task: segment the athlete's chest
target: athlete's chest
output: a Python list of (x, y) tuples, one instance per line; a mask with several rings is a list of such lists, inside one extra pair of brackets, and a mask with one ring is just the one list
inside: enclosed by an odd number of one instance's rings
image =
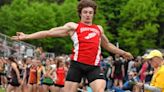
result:
[(100, 37), (100, 33), (101, 34), (99, 29), (95, 27), (81, 27), (77, 30), (77, 34), (79, 38), (80, 39), (87, 40), (91, 40), (98, 39)]

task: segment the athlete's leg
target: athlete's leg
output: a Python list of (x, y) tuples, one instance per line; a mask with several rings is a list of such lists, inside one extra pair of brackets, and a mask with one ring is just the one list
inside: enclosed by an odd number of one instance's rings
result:
[(77, 92), (77, 89), (79, 85), (80, 84), (76, 82), (66, 81), (64, 87), (64, 92)]
[(94, 92), (104, 92), (106, 85), (106, 81), (104, 75), (104, 73), (102, 73), (100, 67), (98, 66), (90, 66), (89, 68), (88, 66), (87, 77), (86, 75), (89, 84), (93, 91)]
[(83, 74), (84, 70), (83, 72), (81, 68), (82, 66), (83, 65), (79, 63), (74, 61), (71, 61), (71, 64), (67, 74), (66, 80), (64, 86), (64, 92), (77, 92), (77, 87), (78, 89), (79, 84), (81, 81)]
[(118, 85), (118, 79), (114, 79), (114, 86), (117, 87)]
[(106, 84), (106, 81), (103, 79), (98, 79), (94, 80), (94, 81), (90, 83), (91, 89), (92, 87), (93, 92), (104, 92)]
[(53, 85), (51, 86), (49, 86), (50, 92), (59, 92), (55, 90), (55, 86)]
[(122, 88), (123, 86), (123, 81), (122, 80), (118, 80), (119, 82), (119, 87)]
[(47, 92), (48, 90), (48, 86), (44, 84), (42, 85), (43, 87), (43, 92)]
[(9, 84), (7, 87), (6, 92), (12, 92), (13, 89), (14, 91), (14, 87), (13, 86)]
[(1, 82), (3, 87), (6, 88), (7, 80), (5, 74), (1, 76), (2, 78), (1, 77), (2, 81), (3, 82)]
[(22, 92), (21, 89), (20, 85), (19, 87), (15, 87), (15, 91), (13, 92)]
[(42, 84), (38, 84), (38, 87), (39, 91), (37, 92), (44, 92), (43, 89), (43, 88)]
[(55, 90), (56, 92), (60, 92), (60, 88), (56, 86), (55, 85)]
[(26, 81), (24, 81), (23, 86), (23, 92), (28, 92), (28, 86)]
[(32, 88), (33, 89), (31, 84), (27, 84), (28, 86), (28, 92), (32, 92)]
[(33, 92), (37, 92), (37, 84), (33, 84)]
[(64, 88), (62, 88), (64, 87), (60, 88), (60, 92), (64, 92)]

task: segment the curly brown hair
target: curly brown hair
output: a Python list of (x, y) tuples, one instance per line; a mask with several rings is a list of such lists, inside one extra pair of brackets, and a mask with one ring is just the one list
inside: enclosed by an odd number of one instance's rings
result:
[(80, 0), (77, 8), (78, 8), (78, 14), (81, 19), (80, 15), (83, 8), (88, 7), (92, 7), (94, 11), (94, 14), (96, 14), (97, 5), (95, 1), (93, 0)]

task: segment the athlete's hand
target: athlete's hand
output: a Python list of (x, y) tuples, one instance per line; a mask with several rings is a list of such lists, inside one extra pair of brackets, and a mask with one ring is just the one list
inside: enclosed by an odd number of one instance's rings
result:
[(27, 35), (22, 32), (18, 32), (17, 31), (16, 36), (12, 36), (11, 39), (14, 40), (18, 41), (21, 40), (25, 40)]
[(130, 60), (134, 58), (132, 54), (128, 52), (125, 52), (121, 55), (125, 58), (123, 59)]

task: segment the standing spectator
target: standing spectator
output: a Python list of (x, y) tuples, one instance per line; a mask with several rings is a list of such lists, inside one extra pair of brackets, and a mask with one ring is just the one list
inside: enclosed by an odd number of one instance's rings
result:
[(24, 81), (24, 85), (25, 83), (24, 87), (24, 91), (29, 92), (31, 91), (29, 91), (30, 87), (28, 86), (31, 86), (29, 83), (30, 69), (32, 65), (32, 58), (31, 57), (27, 57), (24, 59), (26, 63), (25, 64), (26, 67), (25, 68)]
[(107, 59), (108, 61), (106, 65), (106, 69), (105, 73), (106, 77), (106, 83), (107, 81), (106, 85), (108, 91), (109, 90), (112, 88), (113, 81), (111, 77), (112, 69), (112, 64), (114, 61), (113, 62), (113, 57), (111, 56), (110, 55)]
[(37, 90), (37, 66), (36, 59), (33, 59), (31, 64), (29, 73), (28, 86), (29, 92), (36, 92)]
[(42, 85), (43, 79), (43, 73), (44, 67), (41, 62), (41, 60), (37, 60), (37, 66), (38, 64), (37, 69), (37, 87), (39, 92), (44, 92), (43, 89)]
[(150, 63), (152, 62), (148, 62), (148, 66), (146, 72), (145, 76), (146, 74), (145, 83), (148, 83), (149, 84), (152, 78), (154, 71), (154, 70)]
[(134, 60), (130, 60), (128, 64), (128, 72), (133, 71), (134, 71), (134, 67), (135, 61)]
[(55, 83), (56, 92), (64, 92), (64, 90), (63, 90), (66, 76), (66, 74), (68, 70), (66, 66), (65, 65), (65, 61), (63, 57), (58, 57), (57, 60), (57, 67), (56, 71), (57, 79)]
[(125, 75), (124, 66), (122, 60), (121, 60), (119, 55), (117, 55), (119, 54), (115, 55), (115, 60), (112, 67), (112, 73), (111, 77), (113, 77), (114, 81), (114, 86), (116, 86), (117, 88), (117, 86), (121, 88), (122, 88), (123, 84), (123, 78)]
[(44, 92), (48, 92), (50, 89), (51, 92), (55, 92), (55, 90), (53, 78), (54, 77), (53, 74), (54, 71), (50, 64), (50, 60), (48, 59), (46, 59), (46, 65), (43, 72), (44, 76), (43, 81), (43, 90)]
[(150, 65), (149, 66), (148, 60), (144, 59), (146, 57), (143, 57), (142, 61), (143, 63), (141, 68), (139, 72), (141, 82), (144, 82), (145, 84), (145, 79), (147, 74), (147, 70)]
[(7, 66), (7, 61), (2, 57), (0, 57), (0, 78), (1, 82), (0, 80), (2, 87), (2, 88), (6, 88), (7, 81), (6, 76), (7, 68), (6, 70)]
[(10, 63), (11, 67), (11, 79), (9, 80), (9, 84), (7, 88), (6, 92), (12, 92), (12, 91), (16, 92), (20, 92), (19, 86), (21, 85), (22, 81), (20, 77), (19, 67), (17, 63), (15, 58), (12, 56), (11, 55), (8, 59)]

